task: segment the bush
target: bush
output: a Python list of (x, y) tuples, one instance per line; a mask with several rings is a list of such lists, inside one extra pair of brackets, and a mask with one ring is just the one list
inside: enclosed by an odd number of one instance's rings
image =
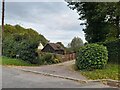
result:
[(54, 57), (53, 56), (51, 53), (47, 53), (42, 57), (45, 62), (45, 64), (52, 64), (53, 62)]
[(19, 45), (19, 49), (17, 50), (20, 50), (16, 53), (20, 56), (18, 57), (21, 58), (23, 60), (31, 62), (33, 64), (39, 64), (39, 60), (38, 53), (37, 54), (36, 49), (39, 43), (37, 42), (29, 41), (25, 41), (25, 43)]
[(10, 41), (8, 41), (9, 39), (6, 41), (4, 39), (3, 44), (3, 55), (8, 57), (15, 58), (19, 58), (25, 61), (28, 61), (34, 64), (37, 64), (38, 62), (38, 57), (37, 52), (35, 52), (37, 47), (39, 43), (37, 42), (30, 41), (28, 40), (24, 40), (21, 42), (14, 41), (12, 38)]
[(104, 68), (107, 63), (108, 57), (108, 53), (106, 47), (102, 45), (94, 44), (89, 44), (85, 46), (80, 48), (79, 52), (77, 53), (76, 64), (77, 68), (81, 70), (86, 69), (87, 70), (100, 69)]
[(53, 64), (54, 63), (58, 63), (62, 62), (62, 57), (59, 55), (54, 54)]
[(28, 61), (33, 64), (38, 64), (40, 63), (38, 55), (36, 51), (36, 50), (38, 46), (40, 41), (46, 43), (47, 41), (43, 36), (39, 34), (35, 31), (31, 29), (26, 29), (18, 25), (14, 26), (10, 25), (5, 25), (5, 29), (3, 33), (2, 52), (3, 56), (12, 57), (12, 58), (16, 58), (16, 57), (26, 61)]
[(108, 53), (108, 62), (111, 62), (114, 63), (112, 62), (117, 63), (120, 62), (118, 60), (120, 57), (119, 53), (120, 55), (120, 40), (118, 39), (115, 40), (107, 41), (99, 43), (100, 44), (102, 44), (107, 47)]
[(60, 58), (56, 55), (51, 53), (39, 53), (39, 56), (41, 64), (51, 64), (60, 63), (61, 62)]

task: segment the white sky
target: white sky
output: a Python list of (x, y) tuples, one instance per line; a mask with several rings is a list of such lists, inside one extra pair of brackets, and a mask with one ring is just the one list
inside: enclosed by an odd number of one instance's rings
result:
[(54, 42), (54, 43), (58, 42), (62, 42), (65, 46), (76, 36), (80, 37), (83, 41), (84, 43), (85, 41), (84, 34), (82, 30), (83, 28), (83, 26), (80, 26), (80, 21), (78, 20), (79, 16), (78, 16), (77, 12), (74, 11), (70, 9), (69, 8), (65, 2), (6, 2), (5, 9), (5, 22), (6, 24), (10, 24), (14, 25), (19, 24), (24, 27), (27, 28), (31, 28), (35, 30), (39, 33), (45, 36), (50, 42)]

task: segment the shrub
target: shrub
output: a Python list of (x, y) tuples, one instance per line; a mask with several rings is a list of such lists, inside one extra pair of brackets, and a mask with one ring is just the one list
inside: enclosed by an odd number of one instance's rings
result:
[(53, 63), (60, 63), (60, 60), (56, 58), (53, 60)]
[(40, 55), (39, 56), (41, 64), (52, 64), (53, 62), (54, 57), (53, 54), (49, 53), (44, 53)]
[(81, 70), (86, 69), (86, 70), (101, 69), (107, 64), (108, 57), (108, 53), (106, 47), (102, 45), (94, 44), (89, 44), (85, 46), (80, 48), (79, 52), (77, 53), (76, 64), (77, 68)]
[(62, 57), (59, 55), (54, 54), (53, 64), (54, 63), (58, 63), (62, 62)]
[(39, 43), (37, 41), (36, 43), (32, 41), (25, 41), (25, 43), (19, 45), (19, 48), (17, 54), (19, 55), (19, 59), (20, 58), (23, 60), (31, 62), (33, 64), (39, 64), (39, 60), (38, 53), (37, 54), (36, 49)]
[(48, 41), (44, 38), (45, 37), (39, 34), (35, 31), (31, 29), (26, 29), (18, 25), (14, 26), (10, 25), (5, 25), (5, 29), (3, 33), (2, 54), (5, 56), (9, 57), (16, 58), (16, 55), (18, 59), (19, 58), (23, 60), (31, 62), (32, 64), (36, 64), (40, 63), (39, 60), (38, 54), (37, 54), (36, 50), (38, 46), (40, 41), (45, 43)]
[(47, 64), (52, 64), (53, 62), (54, 56), (50, 53), (46, 53), (43, 57), (43, 58)]
[(102, 44), (107, 47), (108, 53), (108, 62), (113, 62), (111, 63), (115, 62), (113, 63), (118, 63), (118, 60), (120, 57), (119, 53), (120, 55), (120, 40), (118, 39), (115, 40), (107, 41), (98, 43), (101, 44)]
[(60, 63), (61, 61), (61, 60), (57, 55), (50, 53), (39, 53), (40, 63), (43, 64), (51, 64)]
[(33, 39), (29, 39), (25, 40), (25, 39), (20, 42), (19, 41), (15, 41), (12, 36), (12, 39), (10, 36), (8, 39), (8, 37), (4, 39), (3, 42), (3, 47), (2, 45), (3, 49), (3, 55), (8, 57), (15, 58), (17, 57), (15, 56), (19, 56), (16, 58), (19, 58), (23, 60), (28, 61), (31, 63), (36, 64), (38, 63), (38, 56), (36, 52), (35, 52), (37, 47), (39, 44), (39, 40), (38, 40), (35, 42), (31, 40)]

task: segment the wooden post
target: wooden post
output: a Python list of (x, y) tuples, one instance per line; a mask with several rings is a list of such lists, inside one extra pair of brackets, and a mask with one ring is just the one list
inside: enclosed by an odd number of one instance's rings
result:
[(5, 0), (2, 0), (2, 31), (4, 31), (4, 17), (5, 5)]

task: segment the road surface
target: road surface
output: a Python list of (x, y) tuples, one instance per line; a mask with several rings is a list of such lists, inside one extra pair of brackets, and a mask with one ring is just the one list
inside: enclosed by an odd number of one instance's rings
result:
[(93, 83), (81, 84), (81, 83), (70, 80), (58, 78), (49, 76), (39, 75), (41, 74), (36, 74), (28, 72), (25, 72), (18, 69), (12, 68), (8, 67), (10, 68), (4, 66), (2, 69), (2, 88), (103, 88), (108, 87), (110, 86), (106, 86), (100, 83)]

